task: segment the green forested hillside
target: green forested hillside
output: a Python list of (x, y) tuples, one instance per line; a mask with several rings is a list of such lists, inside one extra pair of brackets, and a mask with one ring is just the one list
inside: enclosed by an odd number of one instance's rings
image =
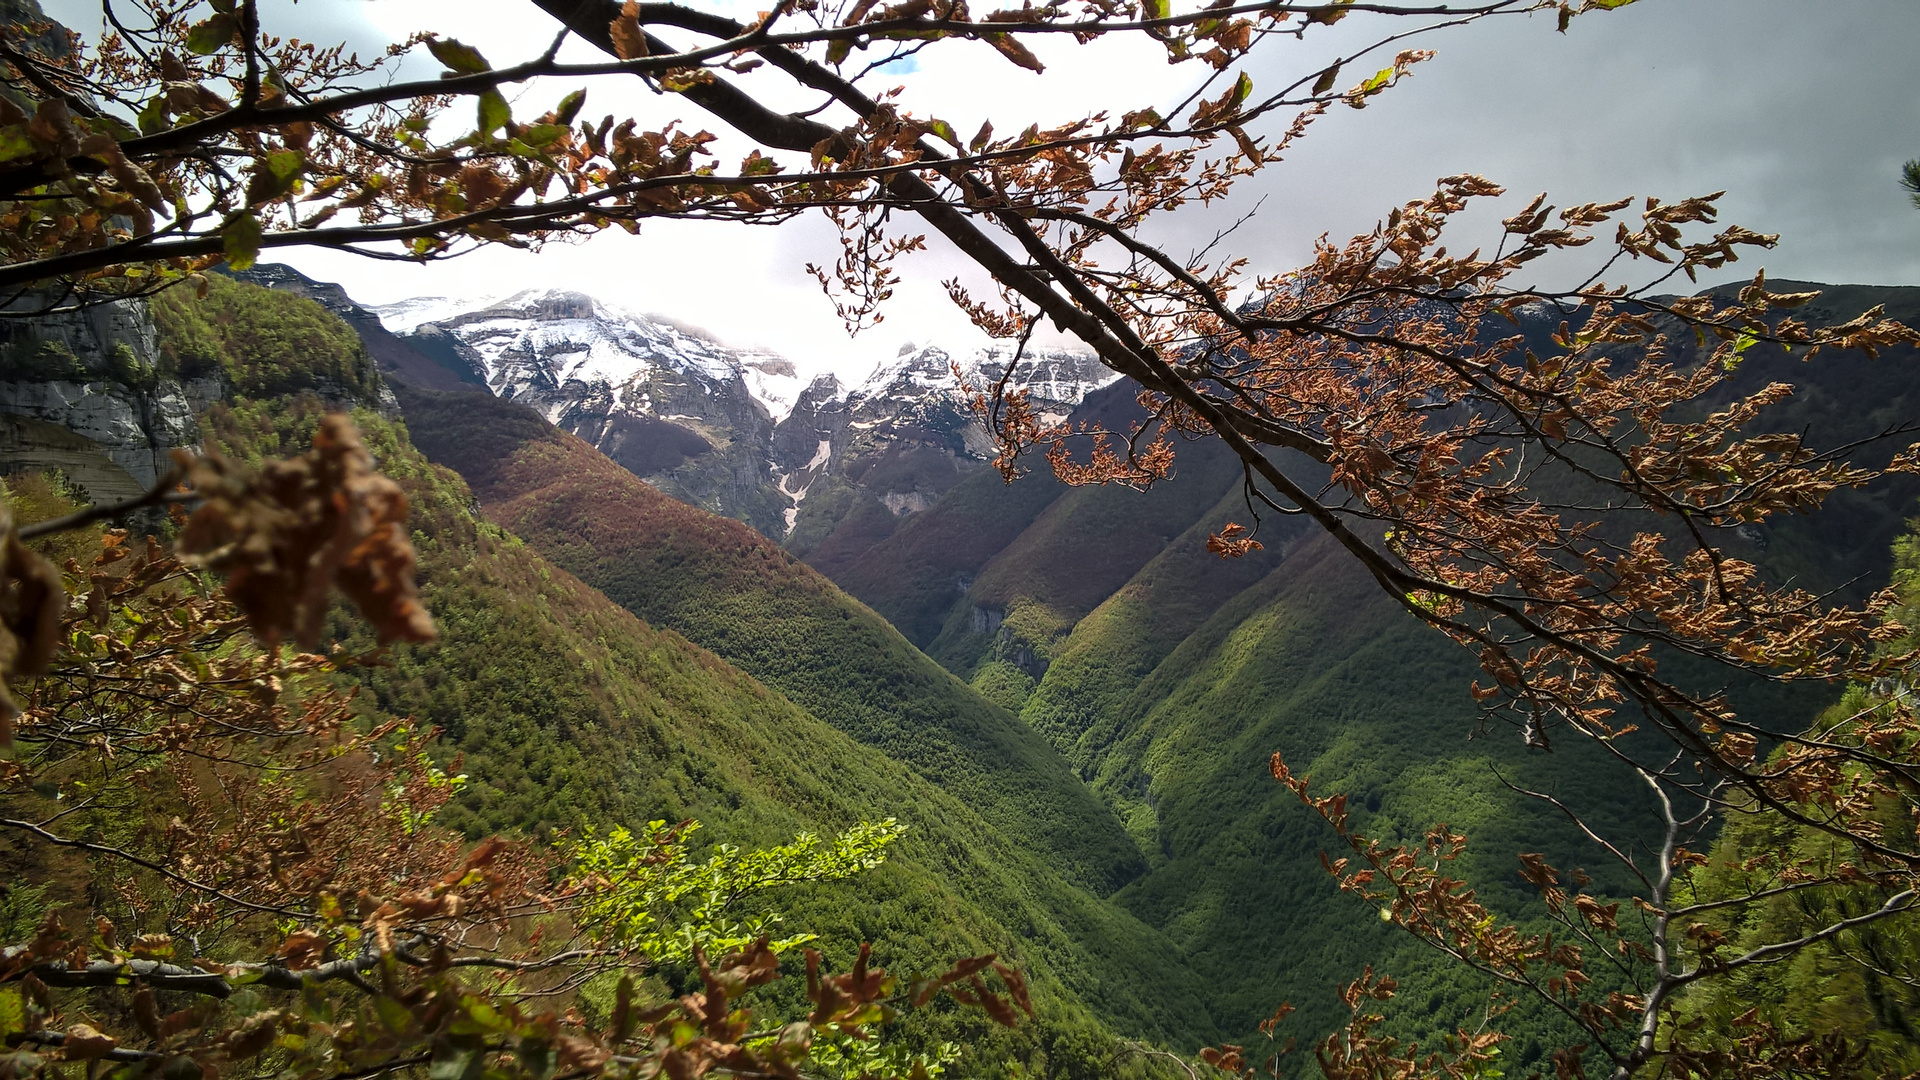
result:
[[(490, 465), (475, 465), (469, 456), (458, 456), (492, 516), (609, 597), (653, 623), (685, 634), (853, 737), (911, 766), (973, 807), (981, 816), (1085, 887), (1106, 893), (1138, 874), (1143, 865), (1114, 818), (1073, 777), (1050, 745), (917, 652), (887, 624), (751, 528), (670, 500), (569, 435), (545, 427)], [(447, 398), (443, 414), (417, 403), (410, 413), (412, 426), (430, 454), (446, 442), (462, 442), (482, 414), (525, 410), (511, 403)]]
[[(1737, 1036), (1736, 1021), (1749, 1014), (1777, 1026), (1790, 1038), (1839, 1034), (1864, 1051), (1861, 1075), (1913, 1076), (1920, 1067), (1920, 923), (1909, 908), (1904, 915), (1853, 926), (1782, 962), (1752, 966), (1727, 978), (1696, 984), (1681, 999), (1681, 1014), (1721, 1040)], [(1726, 903), (1772, 883), (1751, 867), (1804, 858), (1812, 865), (1853, 858), (1855, 853), (1828, 835), (1749, 805), (1746, 812), (1730, 814), (1690, 899)], [(1892, 887), (1861, 882), (1819, 888), (1707, 913), (1704, 917), (1739, 953), (1776, 941), (1796, 939), (1897, 903)], [(1920, 532), (1920, 518), (1892, 546), (1892, 583), (1898, 598), (1894, 615), (1910, 632), (1884, 647), (1895, 656), (1920, 647)], [(1888, 705), (1889, 694), (1912, 694), (1911, 687), (1854, 685), (1810, 727), (1830, 731), (1847, 729), (1850, 719)], [(1906, 832), (1907, 807), (1883, 802), (1879, 814), (1891, 833)]]
[[(897, 796), (886, 811), (922, 825), (884, 908), (809, 908), (808, 917), (858, 927), (918, 956), (963, 932), (1012, 941), (1072, 1015), (1186, 1044), (1215, 1032), (1244, 1041), (1282, 999), (1300, 1005), (1291, 1032), (1316, 1037), (1342, 1018), (1332, 990), (1372, 961), (1403, 980), (1394, 1021), (1411, 1034), (1478, 1021), (1487, 988), (1385, 928), (1370, 910), (1337, 893), (1318, 865), (1332, 834), (1266, 774), (1274, 751), (1323, 789), (1352, 795), (1360, 829), (1395, 840), (1444, 821), (1472, 837), (1469, 876), (1497, 909), (1525, 919), (1533, 903), (1513, 855), (1541, 850), (1557, 865), (1605, 869), (1570, 826), (1506, 785), (1541, 787), (1593, 810), (1599, 825), (1629, 837), (1646, 824), (1633, 787), (1577, 744), (1530, 751), (1504, 726), (1482, 731), (1466, 690), (1472, 659), (1401, 611), (1331, 543), (1295, 520), (1268, 516), (1259, 553), (1228, 563), (1204, 553), (1205, 537), (1229, 520), (1249, 521), (1233, 464), (1207, 444), (1182, 447), (1176, 479), (1150, 492), (1066, 488), (1039, 474), (1008, 487), (988, 472), (963, 480), (928, 510), (864, 534), (852, 517), (808, 556), (950, 668), (943, 672), (870, 612), (749, 529), (669, 501), (527, 410), (489, 397), (401, 390), (409, 428), (431, 457), (462, 472), (494, 520), (530, 542), (513, 596), (531, 589), (533, 569), (569, 582), (547, 559), (583, 579), (581, 609), (608, 612), (601, 596), (718, 654), (619, 616), (760, 694), (763, 741), (736, 733), (682, 741), (680, 707), (732, 715), (694, 674), (677, 683), (654, 672), (666, 652), (619, 652), (598, 623), (560, 650), (586, 679), (523, 645), (551, 630), (502, 631), (463, 661), (403, 663), (368, 680), (391, 706), (413, 708), (454, 729), (479, 760), (528, 761), (499, 767), (492, 797), (507, 805), (550, 799), (549, 823), (609, 790), (571, 770), (644, 773), (648, 798), (750, 833), (764, 820), (812, 821), (879, 785)], [(1788, 418), (1825, 444), (1872, 435), (1907, 406), (1920, 371), (1909, 356), (1827, 358), (1812, 365), (1755, 350), (1740, 378), (1756, 386), (1784, 375), (1807, 383)], [(1885, 574), (1880, 543), (1900, 526), (1894, 501), (1845, 500), (1819, 519), (1782, 521), (1725, 539), (1781, 576), (1838, 584)], [(625, 728), (573, 729), (583, 694), (604, 697), (636, 670), (649, 694), (676, 685), (679, 704), (653, 706), (640, 760)], [(1815, 686), (1787, 695), (1734, 687), (1744, 710), (1783, 725), (1801, 725), (1835, 692)], [(1535, 1063), (1560, 1034), (1552, 1020), (1524, 1007), (1506, 1021), (1519, 1063)], [(515, 699), (515, 677), (530, 686), (540, 717), (489, 719), (477, 735), (460, 695), (486, 686), (485, 712)], [(429, 560), (430, 597), (450, 611), (512, 609), (505, 592), (461, 602)], [(1130, 403), (1111, 392), (1088, 400), (1121, 427)], [(532, 757), (516, 749), (530, 733), (567, 732)], [(803, 742), (839, 748), (823, 756), (783, 741), (809, 723)], [(1724, 674), (1678, 666), (1679, 678), (1723, 684)], [(479, 797), (465, 809), (475, 827), (496, 820)], [(869, 779), (843, 771), (847, 756), (867, 763)]]
[(377, 368), (355, 332), (317, 304), (295, 305), (279, 294), (218, 275), (208, 276), (206, 296), (200, 297), (185, 289), (165, 290), (151, 302), (156, 324), (165, 329), (157, 348), (164, 365), (187, 377), (219, 374), (236, 393), (254, 397), (317, 390), (363, 398), (371, 397), (378, 382)]
[[(1601, 825), (1633, 832), (1636, 807), (1593, 752), (1575, 743), (1550, 754), (1527, 750), (1504, 726), (1475, 737), (1475, 713), (1464, 688), (1474, 669), (1471, 658), (1378, 596), (1376, 584), (1328, 541), (1317, 537), (1301, 543), (1274, 572), (1228, 601), (1181, 642), (1128, 694), (1118, 695), (1098, 677), (1107, 621), (1129, 621), (1125, 610), (1088, 620), (1092, 635), (1067, 647), (1081, 657), (1072, 687), (1050, 674), (1035, 702), (1065, 709), (1081, 696), (1120, 697), (1077, 737), (1071, 756), (1119, 804), (1156, 856), (1154, 868), (1117, 900), (1173, 937), (1200, 969), (1222, 973), (1221, 1022), (1229, 1031), (1248, 1032), (1283, 996), (1298, 1005), (1300, 1032), (1325, 1030), (1340, 1016), (1331, 990), (1370, 962), (1387, 967), (1406, 987), (1395, 1007), (1412, 1029), (1472, 1025), (1485, 988), (1458, 993), (1459, 972), (1412, 947), (1379, 923), (1372, 911), (1336, 891), (1317, 858), (1334, 843), (1330, 830), (1267, 775), (1267, 757), (1277, 752), (1324, 791), (1349, 793), (1361, 832), (1394, 840), (1415, 839), (1434, 823), (1446, 822), (1473, 839), (1466, 869), (1484, 897), (1514, 916), (1526, 914), (1530, 895), (1517, 877), (1516, 851), (1543, 851), (1558, 866), (1596, 863), (1571, 826), (1503, 785), (1501, 775), (1603, 808)], [(1552, 1044), (1534, 1029), (1534, 1051)]]
[[(975, 807), (884, 752), (859, 742), (677, 633), (650, 627), (513, 536), (469, 512), (474, 499), (462, 480), (414, 450), (406, 425), (362, 408), (356, 412), (377, 458), (410, 494), (423, 593), (443, 635), (433, 646), (395, 648), (389, 666), (361, 670), (369, 707), (442, 728), (448, 750), (460, 754), (470, 785), (445, 820), (471, 833), (534, 832), (697, 817), (711, 842), (760, 843), (892, 816), (910, 827), (887, 866), (850, 884), (814, 887), (780, 899), (794, 926), (822, 934), (835, 955), (872, 940), (883, 963), (924, 971), (964, 954), (995, 950), (1028, 966), (1040, 1002), (1042, 1022), (1009, 1034), (957, 1013), (920, 1021), (920, 1038), (960, 1038), (977, 1048), (970, 1066), (988, 1074), (1017, 1059), (1047, 1075), (1088, 1075), (1111, 1055), (1113, 1032), (1188, 1045), (1212, 1033), (1198, 984), (1163, 937), (1063, 878), (1030, 837), (1011, 839)], [(311, 395), (230, 399), (203, 421), (210, 443), (244, 459), (287, 453), (308, 439), (325, 406)], [(246, 297), (249, 319), (312, 315), (311, 302), (271, 293)], [(343, 614), (336, 627), (357, 648), (372, 645), (365, 628)]]
[[(852, 755), (903, 763), (943, 792), (944, 801), (922, 803), (916, 815), (947, 818), (941, 834), (950, 853), (974, 848), (976, 866), (944, 865), (955, 888), (1031, 942), (1020, 949), (1120, 1030), (1188, 1043), (1212, 1029), (1198, 983), (1161, 936), (1095, 896), (1138, 872), (1142, 862), (1112, 816), (1070, 773), (1049, 745), (916, 652), (880, 621), (746, 526), (667, 499), (586, 446), (509, 402), (409, 395), (411, 425), (430, 448), (478, 427), (489, 433), (448, 454), (470, 472), (490, 514), (605, 593), (661, 625), (676, 626), (857, 741), (857, 749), (841, 736), (825, 756)], [(504, 457), (482, 464), (475, 449), (512, 443), (500, 431), (526, 437)], [(905, 912), (874, 909), (873, 917), (918, 920)], [(504, 423), (474, 424), (497, 413)]]
[[(859, 596), (925, 630), (944, 611), (929, 651), (1001, 699), (1053, 742), (1122, 816), (1153, 868), (1116, 898), (1175, 940), (1194, 966), (1218, 979), (1218, 1023), (1244, 1039), (1282, 998), (1300, 1005), (1297, 1033), (1323, 1031), (1338, 1018), (1331, 988), (1382, 957), (1407, 987), (1394, 1006), (1409, 1031), (1464, 1022), (1485, 988), (1463, 989), (1459, 973), (1402, 944), (1324, 879), (1316, 857), (1332, 834), (1266, 775), (1266, 757), (1277, 750), (1321, 787), (1355, 797), (1360, 828), (1406, 838), (1444, 821), (1472, 837), (1471, 875), (1485, 898), (1523, 918), (1534, 901), (1516, 873), (1518, 851), (1544, 851), (1556, 865), (1600, 868), (1601, 861), (1555, 813), (1507, 788), (1505, 780), (1552, 791), (1594, 812), (1599, 823), (1629, 837), (1647, 824), (1634, 782), (1576, 745), (1529, 752), (1508, 727), (1481, 730), (1466, 686), (1477, 669), (1469, 656), (1407, 615), (1318, 532), (1269, 516), (1260, 535), (1267, 549), (1234, 564), (1204, 554), (1204, 537), (1228, 520), (1248, 520), (1230, 476), (1214, 477), (1200, 448), (1183, 447), (1173, 488), (1194, 484), (1182, 497), (1111, 490), (1065, 492), (1041, 476), (1001, 488), (997, 477), (974, 477), (854, 559), (841, 558), (834, 576)], [(1729, 391), (1750, 392), (1776, 380), (1802, 387), (1773, 422), (1827, 446), (1873, 437), (1920, 414), (1920, 366), (1910, 349), (1877, 358), (1833, 353), (1812, 361), (1754, 348)], [(1902, 481), (1870, 496), (1845, 493), (1816, 517), (1785, 519), (1724, 536), (1722, 543), (1780, 578), (1861, 592), (1886, 578), (1886, 548), (1911, 506), (1916, 487)], [(1743, 714), (1786, 729), (1802, 727), (1838, 690), (1728, 684), (1728, 674), (1671, 657), (1662, 670), (1690, 685), (1730, 689)], [(1848, 316), (1880, 303), (1899, 316), (1920, 308), (1920, 289), (1832, 289), (1815, 317)], [(1528, 1062), (1552, 1044), (1546, 1018), (1522, 1014), (1508, 1028), (1528, 1030), (1513, 1052)], [(1119, 584), (1107, 551), (1150, 538), (1157, 554)], [(995, 529), (968, 533), (960, 524), (985, 510)]]

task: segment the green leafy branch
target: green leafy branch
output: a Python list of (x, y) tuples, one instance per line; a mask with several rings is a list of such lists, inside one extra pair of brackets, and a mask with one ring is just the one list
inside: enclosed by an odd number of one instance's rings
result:
[[(880, 866), (885, 860), (885, 849), (905, 832), (905, 826), (892, 818), (876, 823), (862, 823), (828, 839), (802, 832), (789, 843), (750, 852), (722, 843), (705, 862), (694, 862), (686, 842), (699, 823), (650, 821), (641, 836), (617, 826), (603, 839), (590, 836), (573, 851), (578, 883), (587, 889), (579, 917), (582, 928), (599, 941), (662, 962), (689, 963), (698, 951), (713, 957), (740, 950), (772, 932), (783, 920), (781, 913), (766, 911), (743, 915), (734, 910), (744, 899), (774, 888), (811, 882), (844, 880)], [(776, 954), (814, 940), (816, 935), (802, 934), (769, 942)]]

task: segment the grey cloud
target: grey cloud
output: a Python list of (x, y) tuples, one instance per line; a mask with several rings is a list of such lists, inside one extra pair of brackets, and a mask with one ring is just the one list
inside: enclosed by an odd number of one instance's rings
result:
[(1900, 162), (1920, 154), (1920, 83), (1914, 80), (1910, 51), (1920, 36), (1920, 5), (1907, 0), (1646, 0), (1617, 12), (1585, 15), (1562, 37), (1545, 17), (1506, 20), (1437, 33), (1427, 43), (1441, 54), (1404, 85), (1361, 112), (1337, 108), (1285, 164), (1250, 188), (1269, 199), (1254, 233), (1261, 247), (1298, 259), (1325, 228), (1339, 236), (1367, 228), (1386, 208), (1423, 194), (1437, 176), (1462, 172), (1486, 174), (1521, 196), (1548, 190), (1558, 203), (1652, 194), (1672, 198), (1726, 189), (1722, 219), (1782, 235), (1781, 247), (1754, 259), (1776, 276), (1885, 283), (1920, 282), (1920, 217), (1896, 182)]

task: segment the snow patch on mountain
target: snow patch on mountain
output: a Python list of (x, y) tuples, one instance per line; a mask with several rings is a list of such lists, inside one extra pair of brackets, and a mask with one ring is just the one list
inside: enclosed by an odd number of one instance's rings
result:
[[(960, 382), (953, 373), (956, 362), (966, 382), (977, 390), (990, 390), (1002, 377), (1015, 351), (1011, 345), (993, 344), (958, 357), (937, 346), (903, 348), (901, 354), (881, 364), (861, 383), (847, 392), (847, 400), (856, 407), (888, 400), (905, 403), (920, 402), (934, 394), (958, 402)], [(1027, 390), (1044, 420), (1051, 422), (1062, 419), (1090, 393), (1121, 377), (1103, 366), (1091, 352), (1059, 348), (1028, 348), (1020, 357), (1008, 388)]]
[(749, 391), (767, 410), (776, 424), (786, 419), (792, 412), (800, 394), (807, 386), (791, 361), (765, 350), (741, 350), (740, 355), (742, 373)]
[[(374, 309), (384, 325), (480, 374), (494, 394), (529, 405), (671, 495), (749, 522), (771, 536), (815, 535), (864, 497), (876, 500), (896, 517), (920, 511), (967, 472), (984, 466), (994, 447), (961, 391), (962, 384), (988, 390), (1002, 378), (1014, 352), (1005, 344), (959, 352), (910, 344), (851, 387), (827, 373), (805, 382), (791, 361), (768, 349), (730, 347), (705, 330), (567, 289), (529, 289), (495, 301), (422, 297)], [(1061, 420), (1092, 391), (1117, 379), (1090, 354), (1056, 347), (1023, 351), (1008, 386), (1029, 391), (1034, 409), (1046, 421)]]
[(409, 298), (389, 304), (368, 306), (388, 332), (398, 335), (409, 333), (425, 324), (437, 322), (493, 305), (497, 298), (493, 296), (469, 298), (452, 298), (439, 296)]

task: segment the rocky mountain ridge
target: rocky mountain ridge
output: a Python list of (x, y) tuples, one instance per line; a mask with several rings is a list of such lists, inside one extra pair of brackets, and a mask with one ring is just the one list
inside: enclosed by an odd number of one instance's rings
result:
[[(847, 385), (830, 373), (805, 382), (791, 361), (767, 350), (728, 346), (700, 329), (566, 290), (527, 290), (502, 299), (455, 300), (423, 296), (369, 309), (390, 334), (467, 382), (528, 405), (670, 495), (686, 502), (740, 519), (802, 554), (854, 510), (879, 508), (896, 517), (921, 510), (991, 455), (988, 441), (967, 408), (953, 370), (956, 360), (970, 383), (987, 384), (1003, 375), (1010, 350), (992, 347), (959, 357), (938, 346), (908, 346), (858, 384)], [(1028, 389), (1041, 413), (1061, 418), (1091, 391), (1115, 378), (1086, 353), (1033, 349), (1017, 365), (1012, 385)]]

